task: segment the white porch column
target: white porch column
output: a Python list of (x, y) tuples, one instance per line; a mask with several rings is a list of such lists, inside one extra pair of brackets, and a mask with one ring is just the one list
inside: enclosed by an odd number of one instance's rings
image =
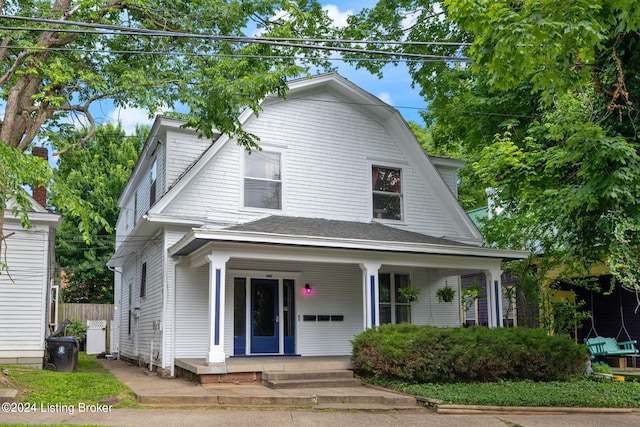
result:
[(209, 262), (209, 349), (207, 355), (207, 364), (225, 362), (224, 341), (225, 298), (225, 281), (226, 263), (229, 259), (229, 256), (223, 255), (210, 255), (206, 258)]
[(365, 330), (379, 325), (379, 287), (378, 272), (382, 264), (372, 263), (363, 263), (359, 265), (363, 272), (363, 325)]
[(490, 270), (485, 270), (487, 303), (488, 313), (488, 327), (503, 327), (502, 289), (501, 288), (501, 279), (502, 269), (492, 269)]

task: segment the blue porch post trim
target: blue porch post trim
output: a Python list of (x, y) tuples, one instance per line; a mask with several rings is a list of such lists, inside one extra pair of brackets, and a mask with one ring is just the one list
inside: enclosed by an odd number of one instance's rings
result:
[[(224, 349), (225, 299), (225, 280), (226, 264), (229, 259), (226, 255), (213, 253), (205, 258), (209, 263), (209, 340), (208, 351), (206, 357), (207, 364), (218, 363), (224, 363), (226, 357)], [(233, 349), (230, 349), (230, 355)]]
[(502, 321), (501, 311), (502, 301), (500, 290), (500, 285), (498, 280), (495, 280), (494, 283), (495, 296), (496, 312), (496, 316), (497, 326), (499, 327), (503, 326)]
[[(376, 311), (377, 305), (377, 298), (372, 298), (371, 301), (371, 324), (374, 328), (377, 324), (376, 317), (377, 309)], [(372, 275), (370, 277), (370, 291), (371, 295), (376, 295), (376, 276)]]
[(220, 312), (220, 304), (221, 282), (221, 269), (216, 269), (215, 276), (215, 284), (216, 288), (215, 295), (215, 315), (214, 338), (214, 345), (217, 346), (220, 344), (220, 329), (221, 325)]

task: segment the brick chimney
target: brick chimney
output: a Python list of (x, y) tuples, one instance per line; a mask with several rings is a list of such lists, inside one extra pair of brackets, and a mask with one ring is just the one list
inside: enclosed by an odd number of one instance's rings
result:
[[(46, 209), (47, 203), (47, 192), (45, 187), (41, 186), (37, 186), (32, 189), (32, 195), (35, 200)], [(48, 149), (43, 147), (32, 147), (32, 155), (36, 156), (48, 161)]]

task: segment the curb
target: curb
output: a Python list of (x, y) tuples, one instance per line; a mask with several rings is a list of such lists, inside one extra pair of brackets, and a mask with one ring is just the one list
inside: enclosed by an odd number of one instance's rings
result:
[(0, 403), (15, 403), (17, 402), (17, 398), (18, 390), (14, 389), (0, 389)]
[(499, 406), (463, 405), (451, 405), (441, 404), (436, 406), (436, 412), (440, 414), (457, 414), (461, 415), (470, 414), (586, 414), (590, 413), (599, 414), (629, 414), (639, 412), (638, 408), (598, 408), (576, 407), (529, 407), (515, 406), (511, 407)]

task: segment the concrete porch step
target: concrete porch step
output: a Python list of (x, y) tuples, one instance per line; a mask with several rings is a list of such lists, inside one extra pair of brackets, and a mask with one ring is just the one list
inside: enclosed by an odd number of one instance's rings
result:
[(353, 372), (349, 370), (336, 370), (332, 371), (284, 371), (262, 372), (262, 383), (266, 386), (273, 389), (289, 389), (312, 388), (356, 387), (361, 385), (361, 381), (353, 377)]

